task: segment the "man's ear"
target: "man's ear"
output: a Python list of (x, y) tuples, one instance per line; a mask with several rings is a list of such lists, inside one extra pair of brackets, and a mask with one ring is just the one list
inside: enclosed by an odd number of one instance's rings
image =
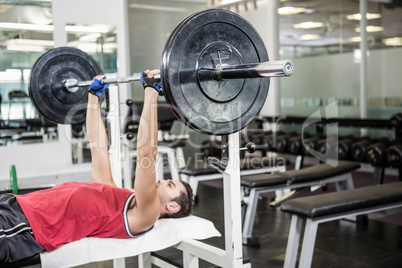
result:
[(168, 201), (166, 208), (167, 206), (168, 213), (175, 213), (179, 211), (181, 207), (176, 201), (170, 201), (169, 203)]

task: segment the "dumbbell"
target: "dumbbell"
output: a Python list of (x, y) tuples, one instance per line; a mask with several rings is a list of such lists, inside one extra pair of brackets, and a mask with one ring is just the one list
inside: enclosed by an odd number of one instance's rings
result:
[(327, 136), (326, 138), (320, 139), (317, 143), (317, 151), (321, 154), (335, 157), (336, 153), (335, 148), (336, 150), (336, 145), (337, 137), (333, 136)]
[(307, 155), (311, 155), (310, 151), (317, 151), (318, 149), (318, 141), (322, 140), (324, 137), (324, 141), (325, 139), (326, 138), (321, 135), (316, 135), (314, 136), (313, 136), (304, 140), (303, 153)]
[(304, 154), (303, 148), (303, 142), (306, 139), (310, 138), (312, 136), (308, 133), (303, 133), (303, 134), (292, 137), (289, 139), (289, 143), (288, 148), (289, 152), (293, 154), (300, 155)]
[(390, 119), (390, 121), (391, 125), (392, 125), (397, 128), (401, 128), (402, 126), (402, 113), (399, 113), (392, 115)]
[(367, 148), (372, 142), (371, 138), (369, 137), (365, 137), (353, 143), (351, 147), (351, 156), (353, 160), (358, 162), (362, 162), (366, 161), (366, 154)]
[(296, 136), (298, 134), (295, 132), (291, 132), (286, 134), (278, 136), (277, 141), (276, 148), (278, 152), (284, 153), (288, 152), (288, 149), (289, 139)]
[(393, 145), (387, 148), (385, 153), (386, 157), (385, 156), (386, 160), (387, 165), (388, 165), (394, 168), (402, 168), (402, 144), (395, 144), (397, 145)]
[(264, 144), (266, 145), (267, 151), (272, 151), (272, 152), (276, 151), (276, 148), (278, 137), (285, 134), (283, 131), (277, 131), (263, 137)]
[(338, 156), (339, 159), (343, 160), (347, 159), (352, 155), (350, 154), (352, 145), (356, 140), (356, 137), (352, 135), (347, 135), (349, 136), (343, 137), (341, 138), (337, 144), (336, 149)]
[(366, 158), (367, 162), (374, 166), (381, 166), (386, 163), (385, 162), (385, 152), (390, 143), (388, 138), (382, 138), (373, 144), (372, 144), (367, 147)]

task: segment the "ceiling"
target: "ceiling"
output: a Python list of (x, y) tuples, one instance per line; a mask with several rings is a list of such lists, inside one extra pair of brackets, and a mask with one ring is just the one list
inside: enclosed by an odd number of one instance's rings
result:
[[(356, 32), (356, 28), (360, 28), (360, 21), (347, 19), (347, 15), (359, 13), (359, 0), (340, 0), (336, 1), (326, 0), (289, 0), (287, 1), (281, 1), (281, 7), (287, 6), (304, 7), (308, 9), (305, 12), (293, 15), (280, 15), (280, 41), (281, 45), (296, 46), (331, 46), (335, 45), (358, 46), (360, 42), (351, 42), (350, 38), (358, 37), (360, 33)], [(381, 15), (379, 19), (368, 20), (367, 26), (382, 26), (384, 29), (378, 32), (367, 33), (369, 46), (373, 48), (383, 46), (382, 40), (385, 38), (398, 37), (402, 37), (402, 1), (398, 0), (369, 0), (367, 6), (367, 12)], [(316, 29), (295, 29), (294, 24), (307, 21), (322, 22), (324, 26)], [(320, 37), (314, 40), (300, 40), (300, 37), (307, 34), (314, 34)]]
[[(345, 17), (359, 12), (359, 0), (280, 0), (280, 7), (288, 6), (308, 8), (303, 13), (292, 15), (280, 15), (280, 40), (281, 46), (295, 47), (332, 47), (330, 46), (354, 47), (358, 46), (359, 42), (353, 42), (349, 39), (360, 35), (355, 29), (359, 27), (359, 21), (349, 20)], [(369, 48), (376, 48), (384, 46), (383, 38), (402, 37), (402, 0), (368, 0), (368, 12), (381, 14), (381, 18), (368, 21), (368, 25), (385, 27), (382, 31), (368, 34)], [(6, 0), (0, 0), (0, 22), (13, 22), (35, 24), (51, 24), (52, 20), (51, 4), (51, 0), (22, 0), (18, 1)], [(0, 28), (0, 48), (5, 46), (7, 40), (22, 38), (53, 39), (50, 33), (15, 30), (6, 30)], [(314, 29), (295, 29), (294, 25), (305, 21), (322, 22), (324, 26)], [(171, 0), (165, 2), (176, 2), (201, 4), (206, 2), (206, 0)], [(320, 38), (313, 40), (301, 40), (300, 38), (306, 34), (316, 35)], [(236, 2), (253, 2), (258, 9), (258, 0), (245, 0)], [(153, 0), (145, 3), (153, 4)], [(142, 2), (132, 0), (129, 2)], [(215, 0), (216, 4), (220, 1)]]

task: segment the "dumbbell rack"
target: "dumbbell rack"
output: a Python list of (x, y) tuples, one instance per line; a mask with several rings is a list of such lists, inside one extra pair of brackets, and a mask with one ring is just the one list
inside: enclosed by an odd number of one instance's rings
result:
[[(305, 128), (308, 121), (310, 123), (306, 126), (315, 127), (317, 134), (324, 134), (324, 130), (326, 126), (330, 125), (334, 125), (341, 127), (368, 129), (372, 128), (384, 130), (394, 131), (395, 135), (395, 141), (402, 143), (402, 133), (401, 114), (397, 114), (388, 119), (371, 119), (349, 118), (310, 118), (293, 116), (277, 117), (270, 117), (258, 118), (261, 122), (260, 125), (263, 125), (263, 122), (268, 122), (274, 124), (285, 124), (292, 125), (290, 124), (303, 125)], [(385, 169), (385, 165), (381, 166), (374, 166), (374, 170), (373, 179), (375, 183), (382, 182)], [(402, 169), (399, 167), (399, 177), (402, 181)], [(299, 159), (298, 161), (304, 161)]]

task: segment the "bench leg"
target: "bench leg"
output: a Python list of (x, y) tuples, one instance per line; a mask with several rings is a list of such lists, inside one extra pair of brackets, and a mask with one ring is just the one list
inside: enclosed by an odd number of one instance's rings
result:
[(373, 184), (383, 184), (384, 178), (385, 167), (376, 167), (374, 168), (373, 177)]
[(299, 155), (298, 155), (295, 160), (295, 163), (294, 170), (300, 170), (302, 168), (303, 164), (303, 160), (304, 160), (303, 156)]
[(354, 186), (353, 177), (351, 173), (347, 174), (349, 175), (348, 179), (346, 181), (346, 186), (348, 190), (351, 190), (355, 188)]
[(199, 258), (189, 253), (190, 252), (183, 251), (183, 267), (186, 268), (199, 268)]
[(189, 176), (188, 182), (191, 187), (193, 191), (194, 196), (197, 196), (198, 184), (199, 182), (197, 178), (195, 177), (197, 176)]
[(125, 262), (125, 258), (120, 258), (118, 259), (113, 259), (113, 268), (124, 268), (126, 267)]
[(138, 267), (141, 268), (150, 268), (152, 267), (152, 263), (150, 259), (151, 259), (151, 254), (150, 252), (146, 252), (138, 255)]
[(311, 267), (312, 260), (315, 243), (318, 225), (318, 223), (314, 222), (310, 219), (307, 219), (304, 234), (302, 247), (299, 265), (299, 268), (307, 268)]
[[(347, 174), (340, 175), (341, 181), (337, 181), (335, 184), (337, 192), (338, 191), (346, 190), (350, 190), (354, 189), (354, 186), (353, 177), (351, 173), (347, 173)], [(347, 216), (344, 218), (350, 221), (356, 222), (357, 218), (356, 216)]]
[(178, 181), (180, 180), (180, 176), (179, 175), (177, 161), (174, 149), (169, 149), (167, 153), (168, 157), (169, 164), (171, 176), (172, 180)]
[(156, 162), (155, 166), (156, 172), (156, 178), (159, 179), (164, 179), (163, 160), (163, 154), (159, 152), (158, 151), (156, 158)]
[(348, 174), (343, 174), (333, 178), (338, 178), (338, 179), (335, 183), (336, 191), (350, 190), (355, 188), (354, 187), (353, 178), (351, 173), (346, 173)]
[(182, 147), (179, 147), (175, 149), (176, 160), (178, 168), (184, 168), (186, 167), (186, 163)]
[(301, 230), (303, 222), (303, 219), (297, 216), (298, 215), (293, 215), (292, 218), (291, 223), (288, 240), (284, 265), (284, 268), (293, 268), (296, 266), (296, 262), (298, 251), (300, 235), (301, 235)]
[(247, 244), (247, 238), (251, 237), (256, 214), (256, 212), (258, 201), (259, 195), (253, 188), (250, 192), (249, 198), (249, 202), (247, 206), (243, 227), (243, 235), (242, 240), (243, 244)]

